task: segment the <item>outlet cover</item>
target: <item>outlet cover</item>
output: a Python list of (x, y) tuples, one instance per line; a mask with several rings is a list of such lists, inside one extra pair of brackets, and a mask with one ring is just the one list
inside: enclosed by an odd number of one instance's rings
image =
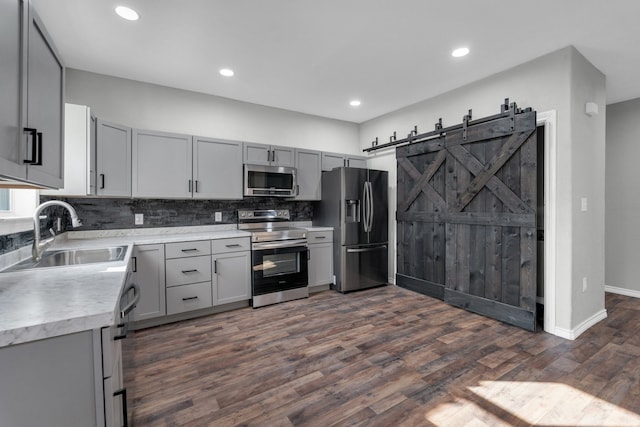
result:
[(215, 222), (221, 222), (222, 220), (222, 212), (215, 212), (214, 218), (215, 220)]
[(135, 214), (134, 221), (136, 226), (137, 225), (143, 225), (144, 223), (144, 218), (143, 214)]
[(583, 284), (582, 288), (583, 292), (586, 292), (587, 288), (587, 277), (583, 277), (582, 284)]

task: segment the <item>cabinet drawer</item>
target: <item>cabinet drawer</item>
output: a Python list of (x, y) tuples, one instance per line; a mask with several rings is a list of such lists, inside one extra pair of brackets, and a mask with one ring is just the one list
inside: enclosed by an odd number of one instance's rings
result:
[(333, 231), (309, 231), (307, 235), (308, 244), (320, 243), (333, 242)]
[(244, 251), (251, 251), (250, 237), (238, 237), (240, 238), (216, 239), (211, 241), (212, 253), (222, 253)]
[(193, 284), (171, 287), (166, 289), (167, 311), (168, 315), (195, 310), (212, 306), (212, 291), (210, 282), (202, 282)]
[(188, 257), (192, 256), (207, 255), (211, 255), (211, 248), (208, 239), (203, 241), (196, 241), (172, 243), (165, 244), (165, 255), (166, 259)]
[(166, 267), (166, 286), (168, 287), (187, 284), (207, 281), (211, 281), (211, 258), (209, 255), (185, 258), (168, 259), (165, 263)]

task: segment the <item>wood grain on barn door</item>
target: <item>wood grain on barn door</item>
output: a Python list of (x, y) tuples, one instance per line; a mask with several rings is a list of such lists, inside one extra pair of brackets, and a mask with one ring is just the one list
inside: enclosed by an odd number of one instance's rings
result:
[(430, 140), (398, 148), (396, 152), (398, 167), (398, 200), (397, 211), (398, 233), (398, 285), (442, 299), (454, 305), (531, 330), (535, 330), (536, 312), (536, 124), (535, 112), (527, 111), (468, 126), (465, 133), (462, 128)]

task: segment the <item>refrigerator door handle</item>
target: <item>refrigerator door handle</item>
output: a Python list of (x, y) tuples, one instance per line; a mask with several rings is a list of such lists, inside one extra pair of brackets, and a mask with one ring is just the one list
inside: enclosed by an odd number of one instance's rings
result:
[(367, 181), (365, 181), (363, 187), (363, 194), (362, 198), (363, 204), (363, 222), (364, 232), (369, 232), (368, 226), (369, 222), (368, 218), (369, 216), (369, 211), (368, 188)]
[(387, 249), (387, 245), (381, 245), (379, 246), (370, 247), (362, 248), (351, 248), (347, 249), (347, 253), (357, 253), (370, 252), (382, 249)]
[(368, 194), (369, 210), (369, 215), (368, 222), (369, 220), (368, 229), (370, 233), (372, 231), (373, 221), (373, 192), (372, 185), (370, 181), (367, 181), (368, 186), (368, 190), (369, 196)]

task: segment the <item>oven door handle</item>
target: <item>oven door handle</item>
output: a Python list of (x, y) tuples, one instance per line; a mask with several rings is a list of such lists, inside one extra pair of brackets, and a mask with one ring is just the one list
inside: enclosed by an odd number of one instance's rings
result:
[(297, 247), (307, 247), (307, 239), (297, 239), (295, 240), (289, 240), (273, 242), (260, 242), (252, 244), (252, 249), (255, 250), (272, 249), (276, 248)]

